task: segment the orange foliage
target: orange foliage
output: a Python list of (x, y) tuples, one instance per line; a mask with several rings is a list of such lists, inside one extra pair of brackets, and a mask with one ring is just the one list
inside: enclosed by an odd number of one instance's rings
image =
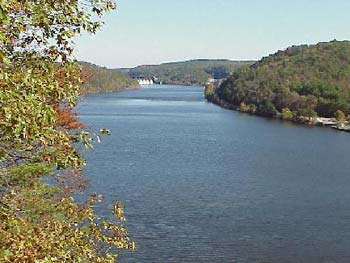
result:
[(57, 126), (60, 127), (71, 130), (72, 129), (78, 129), (85, 128), (85, 125), (80, 122), (78, 118), (77, 114), (72, 111), (72, 108), (66, 105), (62, 107), (55, 105), (54, 108), (56, 112), (57, 116)]

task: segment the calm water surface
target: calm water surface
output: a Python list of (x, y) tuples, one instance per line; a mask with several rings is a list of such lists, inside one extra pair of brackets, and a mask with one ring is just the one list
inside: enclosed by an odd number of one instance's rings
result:
[(138, 244), (138, 250), (133, 253), (122, 253), (120, 262), (220, 262), (322, 263), (339, 262), (350, 263), (350, 135), (325, 128), (312, 128), (260, 118), (222, 109), (204, 101), (202, 87), (160, 86), (154, 85), (139, 90), (117, 93), (89, 95), (82, 99), (79, 109), (83, 121), (96, 131), (102, 128), (111, 129), (111, 135), (107, 137), (91, 151), (86, 153), (88, 164), (85, 175), (92, 180), (88, 192), (98, 192), (106, 195), (106, 203), (97, 209), (99, 214), (109, 215), (113, 199), (125, 201), (127, 218), (127, 226), (132, 237)]

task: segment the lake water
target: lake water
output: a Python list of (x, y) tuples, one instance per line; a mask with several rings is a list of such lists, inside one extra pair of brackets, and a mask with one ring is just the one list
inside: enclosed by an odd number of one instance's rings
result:
[(107, 200), (97, 210), (98, 214), (109, 215), (113, 199), (121, 199), (126, 206), (127, 226), (133, 239), (137, 241), (138, 249), (132, 253), (121, 253), (120, 262), (179, 262), (296, 263), (311, 263), (350, 262), (350, 135), (325, 128), (313, 128), (261, 118), (226, 110), (205, 101), (202, 87), (191, 87), (155, 85), (138, 90), (117, 93), (88, 95), (82, 99), (79, 108), (82, 120), (93, 130), (98, 131), (101, 127), (111, 130), (111, 135), (103, 138), (94, 150), (86, 153), (87, 162), (86, 175), (92, 181), (88, 191), (104, 194)]

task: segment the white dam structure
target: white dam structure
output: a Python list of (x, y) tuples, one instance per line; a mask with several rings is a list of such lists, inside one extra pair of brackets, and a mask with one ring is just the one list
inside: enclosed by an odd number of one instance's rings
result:
[(154, 84), (154, 83), (153, 79), (147, 79), (139, 78), (141, 79), (136, 79), (140, 85), (150, 85)]

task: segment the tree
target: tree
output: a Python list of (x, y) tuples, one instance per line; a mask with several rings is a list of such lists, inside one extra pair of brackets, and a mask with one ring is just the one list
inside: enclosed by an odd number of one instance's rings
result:
[(205, 97), (207, 97), (207, 98), (212, 96), (214, 93), (215, 89), (213, 84), (207, 84), (205, 85), (205, 89), (204, 94), (205, 92)]
[(346, 117), (345, 115), (341, 110), (337, 110), (335, 113), (335, 115), (337, 122), (341, 124), (344, 123), (345, 119), (346, 121)]
[(245, 102), (241, 102), (240, 105), (239, 110), (242, 112), (247, 112), (249, 108), (248, 107), (248, 106)]
[(249, 104), (248, 107), (248, 113), (253, 114), (256, 112), (256, 105), (254, 104)]
[(312, 118), (314, 118), (318, 117), (317, 112), (316, 113), (313, 109), (303, 108), (298, 111), (299, 116), (304, 117), (306, 117), (311, 121)]
[(293, 112), (292, 112), (287, 108), (283, 108), (282, 111), (282, 119), (287, 120), (292, 120), (294, 116)]
[(258, 109), (258, 114), (262, 115), (260, 116), (270, 117), (274, 117), (278, 113), (274, 105), (269, 101), (264, 101), (260, 106)]
[[(81, 175), (85, 163), (81, 155), (82, 147), (92, 147), (92, 136), (87, 133), (72, 110), (76, 104), (82, 82), (79, 65), (73, 60), (73, 37), (85, 30), (93, 34), (102, 24), (100, 19), (102, 14), (115, 8), (114, 2), (107, 0), (82, 1), (74, 0), (40, 0), (1, 0), (0, 6), (0, 171), (0, 262), (114, 262), (117, 254), (109, 252), (111, 248), (134, 249), (135, 245), (129, 238), (126, 230), (122, 225), (97, 217), (94, 213), (94, 204), (102, 200), (101, 196), (93, 195), (81, 205), (75, 202), (72, 195), (86, 186), (86, 181)], [(121, 203), (117, 202), (114, 214), (121, 221), (125, 220)]]

